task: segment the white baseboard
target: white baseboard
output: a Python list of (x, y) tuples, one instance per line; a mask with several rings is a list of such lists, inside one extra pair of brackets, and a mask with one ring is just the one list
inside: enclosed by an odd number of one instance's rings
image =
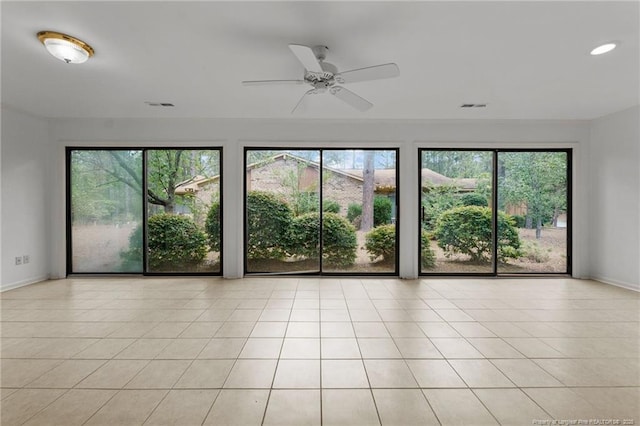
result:
[(595, 276), (590, 279), (601, 282), (605, 284), (611, 285), (629, 290), (637, 292), (640, 292), (640, 284), (633, 284), (606, 277)]
[(0, 292), (4, 292), (10, 290), (41, 282), (46, 280), (50, 278), (47, 276), (36, 276), (38, 277), (33, 277), (13, 283), (5, 284), (0, 285)]

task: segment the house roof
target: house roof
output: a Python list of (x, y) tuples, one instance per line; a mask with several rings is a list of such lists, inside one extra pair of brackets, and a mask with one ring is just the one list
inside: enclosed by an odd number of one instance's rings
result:
[[(467, 190), (474, 190), (477, 184), (477, 180), (470, 178), (457, 179), (448, 177), (427, 168), (423, 168), (421, 174), (423, 186), (430, 185), (437, 186), (446, 185), (457, 186)], [(376, 169), (374, 176), (376, 187), (396, 187), (396, 169)], [(358, 169), (350, 169), (345, 171), (347, 174), (355, 176), (361, 180), (363, 171)]]
[(202, 186), (215, 181), (219, 180), (219, 175), (208, 177), (200, 175), (196, 176), (180, 183), (176, 186), (175, 193), (178, 195), (183, 195), (191, 193), (198, 192)]
[[(475, 189), (477, 185), (477, 180), (472, 178), (451, 178), (427, 168), (423, 168), (421, 174), (423, 186), (438, 186), (445, 185), (456, 186), (469, 191)], [(176, 189), (176, 194), (183, 195), (187, 193), (197, 192), (202, 186), (208, 183), (213, 182), (219, 179), (219, 175), (210, 177), (196, 176), (179, 184)], [(250, 170), (267, 165), (273, 161), (291, 159), (315, 168), (319, 168), (319, 163), (299, 157), (289, 153), (281, 153), (272, 157), (249, 164), (245, 169)], [(376, 189), (390, 189), (396, 187), (396, 169), (376, 169), (374, 175), (374, 180)], [(339, 169), (326, 166), (323, 166), (324, 169), (343, 176), (362, 182), (363, 180), (363, 169)]]

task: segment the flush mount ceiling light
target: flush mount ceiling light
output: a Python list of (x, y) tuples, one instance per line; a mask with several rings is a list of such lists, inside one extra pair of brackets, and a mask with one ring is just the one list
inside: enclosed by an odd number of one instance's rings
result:
[(617, 42), (608, 42), (597, 47), (592, 50), (591, 50), (590, 54), (594, 56), (595, 56), (607, 53), (615, 49), (619, 43)]
[(84, 63), (90, 57), (94, 55), (94, 49), (86, 43), (74, 37), (61, 33), (50, 31), (42, 31), (37, 34), (38, 39), (42, 42), (51, 55), (67, 63), (71, 63), (75, 64)]

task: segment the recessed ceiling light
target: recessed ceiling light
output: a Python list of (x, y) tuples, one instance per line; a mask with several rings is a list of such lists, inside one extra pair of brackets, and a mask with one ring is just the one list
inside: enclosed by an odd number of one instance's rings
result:
[(592, 55), (600, 55), (609, 52), (613, 50), (617, 47), (618, 43), (614, 42), (610, 42), (601, 45), (593, 49), (590, 53)]
[(79, 64), (85, 62), (90, 57), (94, 55), (94, 49), (86, 43), (74, 37), (61, 33), (50, 31), (42, 31), (37, 34), (38, 39), (42, 42), (51, 55), (67, 63)]

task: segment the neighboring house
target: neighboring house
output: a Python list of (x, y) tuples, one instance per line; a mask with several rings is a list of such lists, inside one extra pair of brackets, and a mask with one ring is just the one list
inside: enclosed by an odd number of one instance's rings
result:
[(196, 176), (193, 178), (178, 184), (175, 190), (175, 194), (181, 196), (194, 196), (201, 202), (206, 205), (210, 205), (212, 201), (219, 199), (219, 180), (220, 176), (217, 175), (212, 177)]
[[(282, 153), (265, 160), (251, 164), (246, 167), (246, 181), (247, 191), (259, 190), (280, 194), (288, 198), (295, 191), (314, 193), (319, 191), (319, 164), (287, 153)], [(341, 205), (340, 215), (346, 216), (349, 204), (362, 204), (363, 169), (340, 169), (324, 166), (324, 172), (322, 181), (323, 199), (335, 201)], [(219, 176), (207, 177), (197, 176), (192, 179), (179, 185), (176, 189), (176, 195), (194, 197), (201, 203), (208, 206), (212, 200), (218, 199), (219, 187)], [(396, 169), (376, 169), (374, 175), (374, 194), (391, 198), (393, 207), (392, 217), (395, 222), (396, 215)], [(424, 187), (446, 185), (457, 186), (461, 192), (472, 192), (476, 187), (476, 179), (452, 179), (428, 169), (422, 169), (422, 183)]]

